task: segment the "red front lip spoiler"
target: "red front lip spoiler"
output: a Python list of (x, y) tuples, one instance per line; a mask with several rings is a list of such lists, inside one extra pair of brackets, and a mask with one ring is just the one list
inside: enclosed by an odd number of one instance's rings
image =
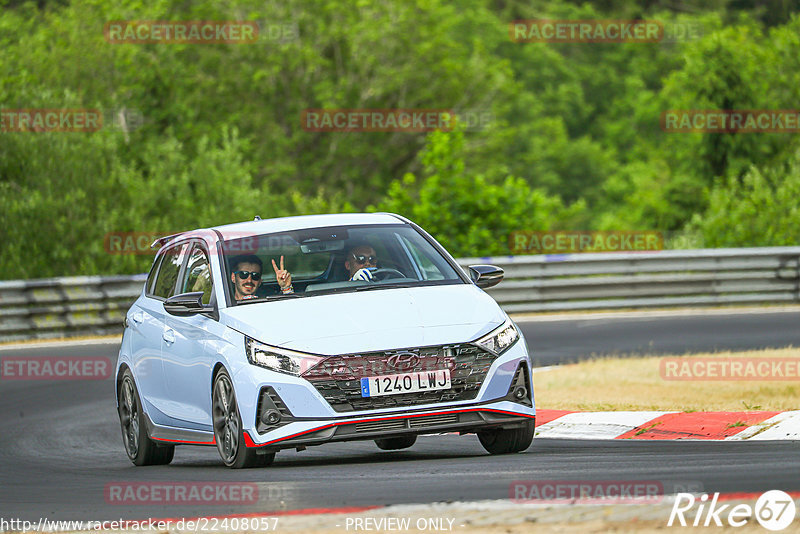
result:
[(391, 416), (332, 422), (327, 424), (284, 437), (258, 444), (253, 441), (248, 431), (244, 431), (244, 439), (246, 447), (252, 448), (263, 447), (311, 433), (338, 426), (369, 422), (402, 419), (410, 419), (435, 415), (442, 415), (458, 413), (479, 412), (490, 412), (521, 417), (527, 417), (535, 420), (535, 416), (502, 410), (487, 408), (469, 408), (467, 409), (457, 409), (408, 415)]

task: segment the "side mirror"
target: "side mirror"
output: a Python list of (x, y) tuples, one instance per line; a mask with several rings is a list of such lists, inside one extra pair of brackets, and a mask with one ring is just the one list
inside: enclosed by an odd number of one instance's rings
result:
[(496, 285), (504, 279), (504, 270), (499, 267), (491, 265), (471, 265), (469, 268), (470, 277), (477, 286), (484, 289), (492, 287)]
[(207, 306), (202, 303), (204, 292), (200, 291), (180, 294), (169, 297), (163, 304), (165, 311), (173, 315), (180, 316), (188, 316), (203, 313), (213, 312), (213, 306)]

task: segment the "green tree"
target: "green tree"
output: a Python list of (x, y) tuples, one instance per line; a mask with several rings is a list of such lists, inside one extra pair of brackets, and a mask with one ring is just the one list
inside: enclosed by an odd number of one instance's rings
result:
[(709, 200), (709, 208), (704, 214), (695, 216), (689, 228), (700, 232), (707, 247), (797, 246), (800, 241), (800, 206), (797, 201), (800, 196), (800, 149), (789, 163), (769, 168), (750, 167), (741, 180), (731, 177), (724, 183), (719, 184), (712, 189)]
[(477, 256), (510, 254), (509, 238), (513, 231), (562, 229), (584, 209), (581, 202), (566, 209), (558, 197), (549, 196), (540, 189), (533, 189), (522, 179), (511, 176), (494, 178), (472, 173), (465, 169), (463, 157), (464, 135), (461, 131), (431, 133), (421, 159), (424, 175), (418, 181), (415, 175), (409, 173), (391, 184), (386, 199), (378, 206), (378, 210), (398, 213), (421, 225), (456, 256)]

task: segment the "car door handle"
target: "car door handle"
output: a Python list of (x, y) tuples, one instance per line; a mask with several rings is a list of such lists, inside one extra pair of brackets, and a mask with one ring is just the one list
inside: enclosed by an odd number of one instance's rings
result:
[(142, 323), (144, 318), (144, 314), (141, 312), (133, 312), (135, 313), (131, 314), (131, 318), (134, 322), (138, 324)]
[(175, 340), (175, 334), (174, 330), (167, 328), (163, 333), (162, 337), (165, 342), (169, 343), (173, 343)]

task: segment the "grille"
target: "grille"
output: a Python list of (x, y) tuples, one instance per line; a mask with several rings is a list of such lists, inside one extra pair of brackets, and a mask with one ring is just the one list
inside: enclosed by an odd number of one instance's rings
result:
[(458, 414), (451, 414), (445, 415), (423, 417), (409, 419), (409, 426), (412, 428), (417, 428), (444, 424), (455, 423), (459, 423), (459, 418)]
[(355, 425), (356, 432), (367, 432), (408, 429), (422, 428), (432, 426), (448, 424), (454, 424), (460, 421), (458, 414), (447, 414), (443, 415), (435, 415), (393, 420), (359, 423)]
[[(331, 356), (303, 375), (337, 412), (372, 410), (466, 400), (471, 400), (475, 398), (496, 356), (472, 344), (459, 344), (370, 353)], [(397, 374), (401, 372), (431, 371), (449, 368), (451, 376), (451, 389), (364, 398), (361, 394), (360, 378), (365, 377)], [(401, 369), (390, 368), (388, 361), (394, 355), (402, 354), (404, 363), (409, 361), (408, 352), (419, 358)]]
[(406, 422), (403, 420), (392, 420), (388, 421), (383, 421), (363, 423), (356, 424), (355, 427), (356, 432), (363, 432), (380, 431), (404, 429), (406, 428)]

